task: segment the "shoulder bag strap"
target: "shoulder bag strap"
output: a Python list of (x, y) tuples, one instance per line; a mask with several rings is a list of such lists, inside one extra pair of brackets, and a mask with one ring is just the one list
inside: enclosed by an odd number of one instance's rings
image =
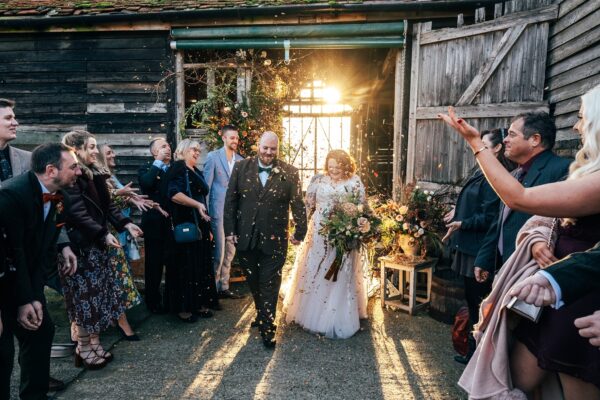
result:
[[(189, 180), (189, 175), (187, 165), (185, 168), (185, 172), (186, 188), (187, 194), (192, 200), (193, 198), (191, 191)], [(198, 228), (199, 230), (199, 222), (196, 214), (197, 212), (195, 208), (191, 210), (193, 211), (192, 212), (195, 224)]]

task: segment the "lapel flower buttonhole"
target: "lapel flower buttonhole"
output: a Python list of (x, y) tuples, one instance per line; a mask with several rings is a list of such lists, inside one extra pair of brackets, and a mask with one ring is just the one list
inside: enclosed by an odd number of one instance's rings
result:
[(280, 169), (278, 167), (274, 167), (272, 170), (272, 171), (274, 174), (278, 174), (280, 173)]

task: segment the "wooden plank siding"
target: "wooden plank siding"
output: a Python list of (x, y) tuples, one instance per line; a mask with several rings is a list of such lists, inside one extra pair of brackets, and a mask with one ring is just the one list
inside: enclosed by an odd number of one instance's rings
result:
[(174, 71), (174, 57), (168, 45), (168, 32), (108, 32), (23, 34), (0, 34), (0, 96), (16, 100), (17, 104), (15, 111), (20, 124), (15, 145), (30, 149), (40, 143), (59, 140), (65, 132), (74, 129), (85, 129), (96, 135), (99, 143), (110, 143), (116, 151), (119, 176), (126, 182), (132, 181), (137, 185), (137, 168), (149, 160), (148, 144), (152, 138), (160, 136), (173, 140), (175, 136), (173, 85), (159, 84), (165, 76), (165, 71)]
[(511, 118), (522, 112), (543, 110), (548, 111), (548, 104), (543, 101), (549, 25), (558, 15), (558, 7), (547, 0), (520, 3), (506, 2), (504, 15), (498, 16), (499, 10), (495, 13), (496, 19), (467, 26), (423, 32), (422, 25), (416, 25), (413, 31), (413, 44), (411, 100), (407, 157), (407, 182), (430, 182), (441, 184), (455, 184), (468, 174), (475, 162), (472, 152), (457, 134), (436, 118), (437, 114), (446, 111), (449, 105), (456, 105), (457, 113), (482, 130), (509, 126)]
[(548, 60), (546, 72), (546, 88), (545, 97), (549, 103), (557, 124), (557, 148), (560, 153), (566, 155), (573, 155), (579, 145), (579, 137), (571, 130), (577, 119), (577, 115), (580, 105), (580, 96), (587, 91), (600, 83), (600, 2), (596, 0), (556, 0), (555, 4), (559, 5), (559, 17), (550, 27), (549, 35)]

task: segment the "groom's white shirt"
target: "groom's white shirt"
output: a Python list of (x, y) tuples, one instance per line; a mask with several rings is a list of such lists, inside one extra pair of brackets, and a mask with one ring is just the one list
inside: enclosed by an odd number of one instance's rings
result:
[[(258, 173), (259, 177), (259, 178), (263, 187), (265, 186), (269, 176), (269, 173), (265, 171)], [(268, 166), (263, 165), (260, 161), (259, 159), (258, 162), (259, 167), (263, 168), (267, 168), (272, 167), (272, 165)]]

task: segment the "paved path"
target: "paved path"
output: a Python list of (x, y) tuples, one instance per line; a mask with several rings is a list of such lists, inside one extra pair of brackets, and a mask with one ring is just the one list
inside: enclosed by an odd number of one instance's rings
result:
[[(256, 329), (249, 328), (255, 312), (250, 299), (241, 300), (223, 301), (225, 308), (215, 318), (190, 325), (181, 323), (168, 316), (153, 316), (140, 323), (138, 330), (144, 341), (134, 343), (119, 341), (114, 348), (115, 360), (105, 370), (80, 373), (64, 392), (57, 394), (57, 399), (270, 399), (453, 399), (464, 397), (455, 384), (462, 370), (452, 359), (453, 354), (449, 340), (450, 327), (437, 322), (425, 315), (410, 317), (403, 313), (382, 310), (377, 299), (370, 302), (371, 319), (363, 322), (361, 331), (351, 339), (332, 341), (306, 332), (296, 326), (283, 326), (278, 335), (278, 345), (275, 351), (264, 350)], [(61, 366), (53, 365), (59, 376)]]
[[(142, 338), (140, 342), (124, 342), (112, 331), (103, 338), (104, 343), (113, 343), (114, 362), (100, 372), (75, 369), (70, 358), (52, 360), (52, 375), (69, 381), (67, 389), (53, 396), (57, 399), (73, 400), (102, 399), (335, 399), (457, 399), (466, 397), (455, 384), (463, 368), (454, 362), (450, 339), (450, 327), (433, 320), (425, 313), (412, 317), (400, 312), (382, 310), (377, 299), (370, 301), (370, 320), (362, 322), (362, 329), (352, 338), (345, 340), (330, 340), (306, 332), (296, 326), (281, 326), (277, 336), (278, 345), (275, 351), (264, 350), (257, 329), (249, 327), (255, 312), (249, 297), (242, 300), (223, 300), (224, 309), (213, 318), (193, 324), (184, 324), (169, 316), (149, 316), (142, 308), (134, 309), (131, 318)], [(65, 339), (66, 321), (57, 317), (58, 339)]]

